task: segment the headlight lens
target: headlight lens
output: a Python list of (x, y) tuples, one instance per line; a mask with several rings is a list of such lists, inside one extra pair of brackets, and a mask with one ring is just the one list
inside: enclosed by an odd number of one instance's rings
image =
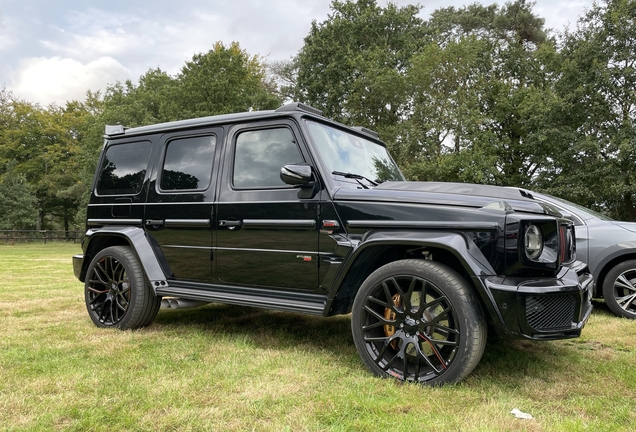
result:
[(541, 232), (539, 228), (535, 225), (529, 225), (525, 231), (524, 243), (525, 247), (525, 252), (528, 258), (532, 260), (537, 260), (541, 255), (543, 247), (543, 240)]

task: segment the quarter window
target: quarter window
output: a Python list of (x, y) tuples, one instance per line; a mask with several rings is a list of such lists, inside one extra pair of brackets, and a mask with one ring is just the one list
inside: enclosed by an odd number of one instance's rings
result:
[(216, 136), (200, 136), (173, 140), (168, 143), (161, 177), (160, 186), (161, 190), (203, 190), (207, 188), (210, 183), (216, 140)]
[(237, 136), (235, 150), (235, 158), (233, 174), (233, 185), (237, 188), (259, 188), (282, 187), (288, 186), (280, 178), (280, 169), (286, 164), (304, 162), (289, 128), (274, 128), (262, 130), (242, 132)]
[(112, 195), (135, 194), (140, 192), (144, 181), (150, 154), (150, 143), (148, 141), (113, 145), (107, 149), (104, 157), (100, 171), (100, 177), (97, 186), (97, 193), (101, 195)]

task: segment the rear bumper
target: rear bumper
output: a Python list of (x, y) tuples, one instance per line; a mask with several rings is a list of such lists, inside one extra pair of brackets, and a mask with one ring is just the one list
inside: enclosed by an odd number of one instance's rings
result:
[(569, 267), (563, 267), (557, 278), (544, 278), (532, 280), (516, 278), (486, 277), (482, 280), (494, 303), (501, 325), (496, 325), (498, 333), (502, 336), (522, 339), (541, 340), (549, 340), (573, 338), (579, 336), (592, 311), (591, 301), (592, 297), (593, 279), (584, 263), (576, 263)]
[(73, 265), (73, 269), (75, 277), (83, 282), (81, 273), (83, 265), (84, 257), (82, 254), (77, 254), (79, 255), (74, 255), (72, 258)]

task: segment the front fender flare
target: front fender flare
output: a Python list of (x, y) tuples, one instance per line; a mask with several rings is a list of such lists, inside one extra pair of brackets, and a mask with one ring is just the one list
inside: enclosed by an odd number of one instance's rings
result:
[[(346, 278), (350, 270), (364, 252), (375, 246), (398, 246), (431, 247), (445, 250), (454, 255), (471, 278), (477, 278), (495, 275), (495, 271), (478, 248), (465, 234), (455, 231), (451, 232), (429, 231), (389, 231), (373, 230), (368, 233), (358, 242), (352, 241), (354, 247), (345, 260), (329, 292), (324, 314), (329, 314), (331, 306), (340, 293)], [(480, 296), (489, 297), (486, 293), (480, 292)]]

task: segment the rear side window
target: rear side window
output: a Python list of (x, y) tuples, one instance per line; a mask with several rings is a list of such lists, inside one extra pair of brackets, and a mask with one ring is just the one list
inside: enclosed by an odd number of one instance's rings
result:
[(97, 186), (97, 193), (100, 195), (115, 195), (136, 194), (140, 192), (143, 184), (149, 160), (151, 146), (150, 142), (145, 141), (143, 142), (138, 142), (114, 145), (107, 148), (106, 153), (101, 166), (99, 180)]
[(280, 178), (280, 169), (286, 164), (304, 162), (289, 128), (274, 128), (255, 131), (248, 131), (240, 133), (236, 139), (234, 168), (233, 175), (233, 185), (237, 188), (260, 188), (283, 187), (288, 186)]
[(170, 141), (167, 146), (161, 178), (160, 185), (161, 190), (167, 191), (182, 190), (206, 190), (210, 183), (216, 140), (216, 136), (201, 136), (177, 139)]

